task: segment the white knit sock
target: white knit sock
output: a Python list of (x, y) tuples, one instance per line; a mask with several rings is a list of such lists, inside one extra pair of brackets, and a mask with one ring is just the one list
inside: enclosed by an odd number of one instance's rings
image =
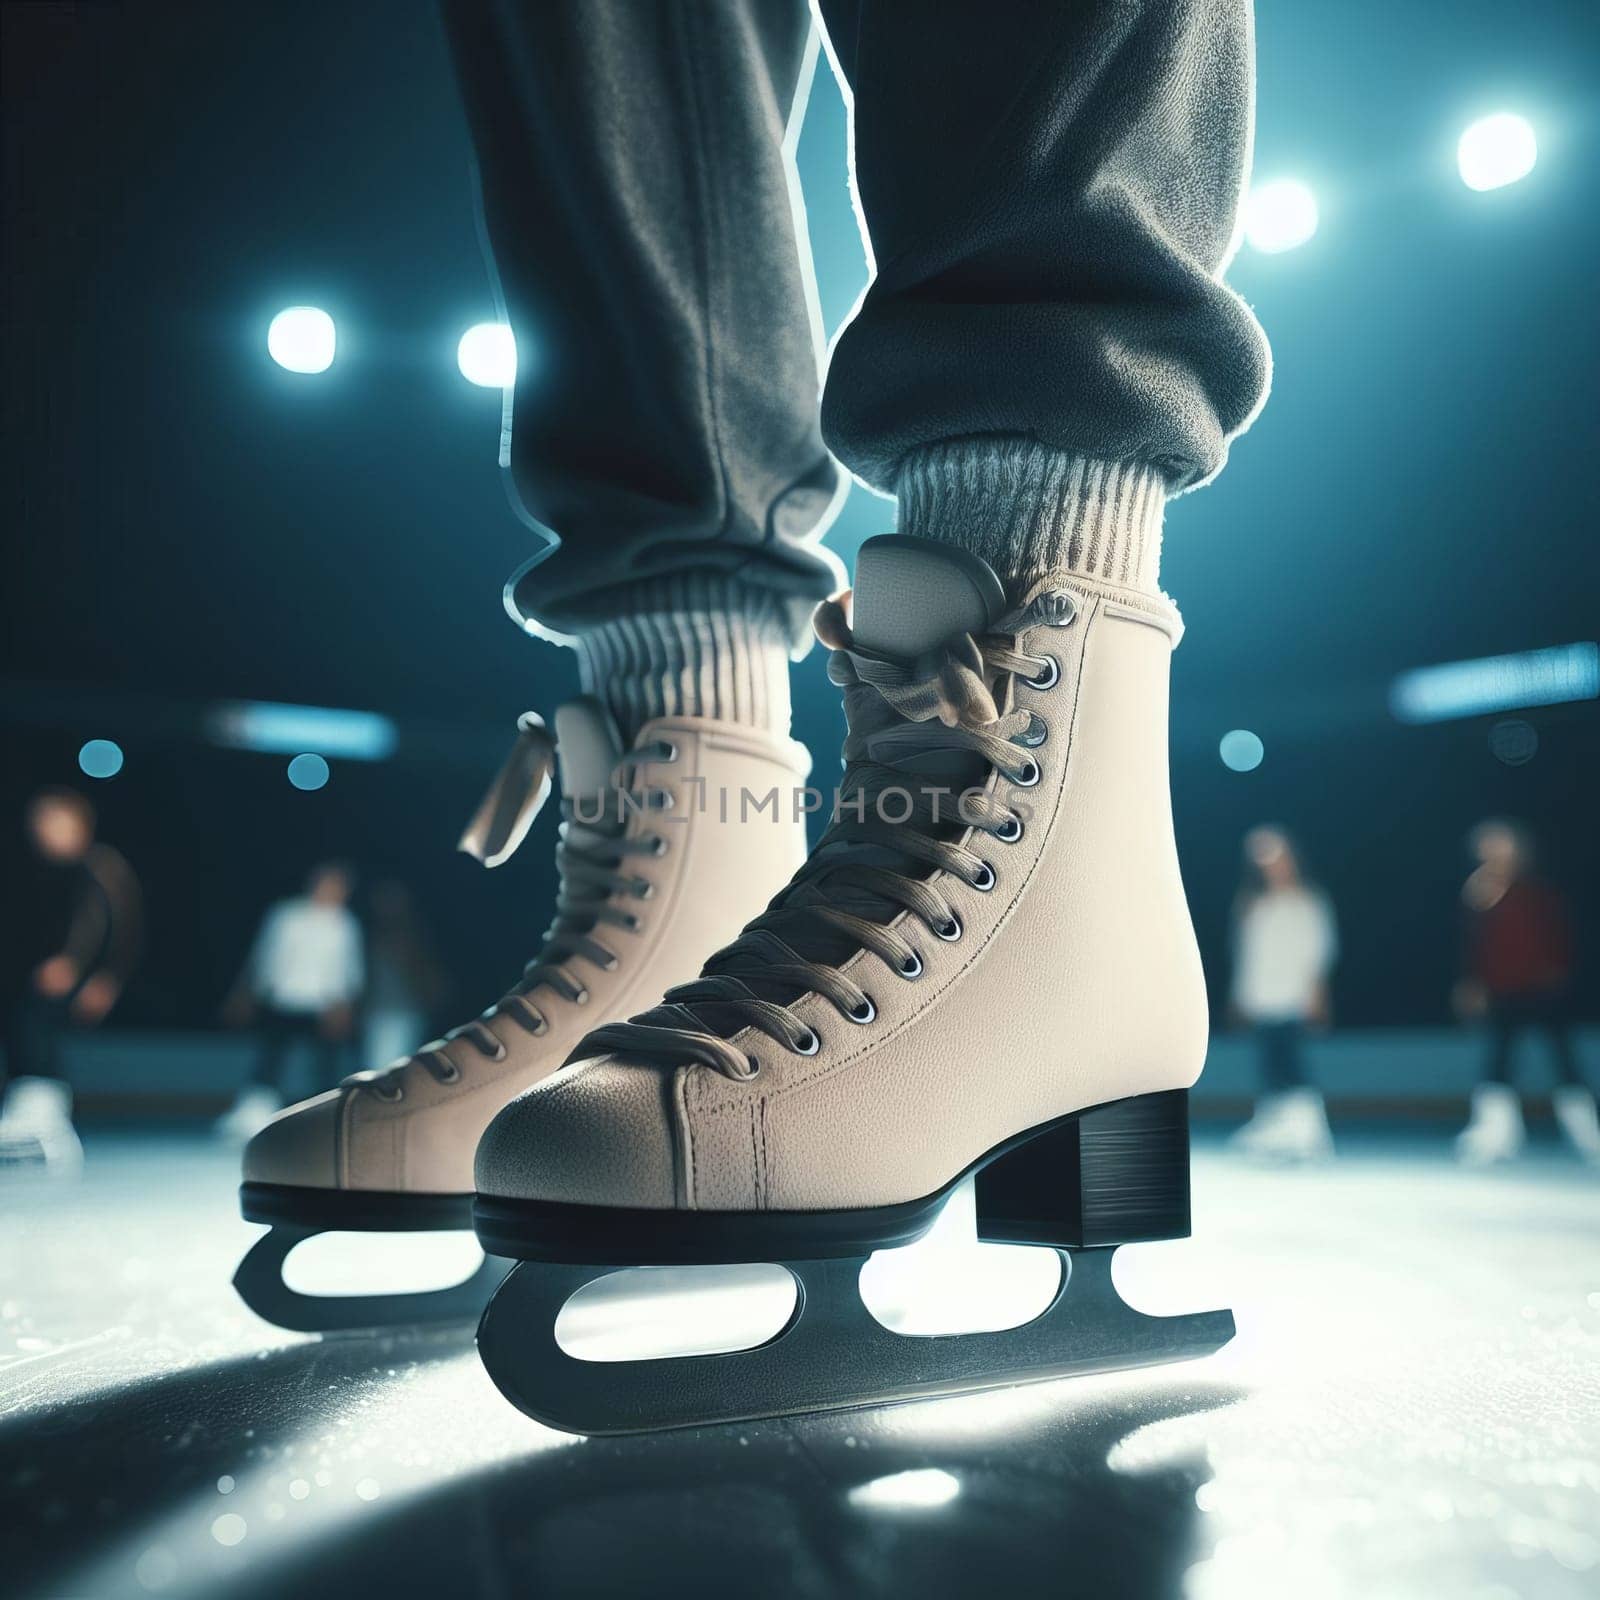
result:
[(624, 590), (614, 619), (578, 631), (575, 637), (582, 688), (605, 702), (630, 744), (645, 722), (664, 715), (682, 715), (742, 723), (786, 736), (790, 727), (789, 650), (790, 623), (784, 606), (770, 593), (718, 574), (695, 573), (645, 581)]
[(1047, 573), (1070, 572), (1150, 594), (1158, 594), (1161, 535), (1166, 486), (1160, 471), (1140, 463), (1106, 461), (1060, 452), (1020, 436), (996, 435), (952, 439), (914, 451), (904, 463), (897, 483), (900, 532), (956, 544), (985, 560), (1003, 580), (1019, 580)]

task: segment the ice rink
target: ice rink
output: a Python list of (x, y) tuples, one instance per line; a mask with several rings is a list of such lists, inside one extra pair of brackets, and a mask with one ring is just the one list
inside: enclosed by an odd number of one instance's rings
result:
[[(1443, 1133), (1343, 1132), (1338, 1164), (1293, 1172), (1248, 1167), (1200, 1134), (1192, 1241), (1124, 1251), (1118, 1278), (1133, 1303), (1153, 1312), (1231, 1305), (1240, 1325), (1234, 1344), (1206, 1362), (883, 1409), (647, 1437), (584, 1441), (545, 1430), (510, 1409), (481, 1370), (468, 1335), (313, 1339), (279, 1333), (243, 1310), (228, 1279), (256, 1230), (236, 1218), (236, 1154), (193, 1135), (91, 1136), (81, 1182), (10, 1176), (0, 1192), (0, 1483), (8, 1592), (23, 1596), (421, 1594), (1020, 1594), (1269, 1596), (1592, 1597), (1600, 1586), (1600, 1175), (1544, 1143), (1514, 1170), (1458, 1171)], [(1008, 1254), (978, 1267), (954, 1244), (925, 1265), (932, 1291), (976, 1318), (1013, 1289), (1025, 1298), (1040, 1263)], [(727, 1325), (743, 1298), (724, 1290), (702, 1307), (677, 1302), (690, 1323)], [(325, 1270), (349, 1274), (364, 1264), (348, 1236), (323, 1241)]]

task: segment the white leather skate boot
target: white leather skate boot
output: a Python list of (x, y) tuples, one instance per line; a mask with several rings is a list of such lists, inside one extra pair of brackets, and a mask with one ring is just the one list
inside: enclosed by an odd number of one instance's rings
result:
[(72, 1122), (72, 1093), (68, 1083), (56, 1078), (21, 1076), (0, 1087), (2, 1098), (0, 1113), (0, 1161), (39, 1162), (56, 1176), (74, 1176), (82, 1169), (83, 1147)]
[(1564, 1084), (1553, 1090), (1552, 1104), (1558, 1125), (1575, 1152), (1586, 1162), (1592, 1164), (1600, 1163), (1600, 1119), (1594, 1093), (1583, 1084)]
[[(1175, 855), (1167, 777), (1167, 665), (1181, 622), (1165, 600), (1058, 574), (1009, 597), (983, 561), (947, 545), (898, 535), (869, 541), (859, 556), (853, 630), (837, 605), (817, 614), (850, 723), (841, 813), (791, 884), (747, 930), (652, 1012), (591, 1034), (572, 1064), (513, 1102), (492, 1122), (478, 1150), (475, 1225), (486, 1250), (520, 1259), (485, 1314), (479, 1345), (491, 1375), (515, 1403), (548, 1423), (601, 1432), (868, 1403), (1208, 1352), (1232, 1334), (1231, 1316), (1141, 1319), (1110, 1288), (1111, 1247), (1189, 1232), (1186, 1094), (1206, 1056), (1206, 991)], [(737, 1355), (595, 1365), (566, 1358), (542, 1324), (605, 1264), (781, 1261), (800, 1282), (800, 1313), (778, 1340)], [(1073, 1250), (1072, 1289), (1024, 1329), (935, 1341), (891, 1335), (859, 1307), (854, 1277), (867, 1253), (918, 1238), (968, 1173), (975, 1173), (979, 1236)]]
[(1271, 1161), (1310, 1162), (1331, 1158), (1335, 1150), (1321, 1091), (1307, 1085), (1264, 1096), (1250, 1121), (1230, 1138), (1230, 1146), (1254, 1158)]
[(1514, 1160), (1521, 1152), (1525, 1143), (1525, 1126), (1519, 1096), (1509, 1084), (1484, 1082), (1474, 1089), (1471, 1100), (1471, 1117), (1468, 1125), (1456, 1138), (1456, 1151), (1459, 1159), (1468, 1165), (1490, 1165)]
[[(584, 697), (556, 712), (565, 813), (558, 859), (561, 882), (555, 921), (520, 983), (482, 1016), (385, 1069), (357, 1074), (339, 1088), (284, 1111), (255, 1136), (244, 1153), (244, 1217), (276, 1226), (241, 1266), (236, 1283), (253, 1309), (284, 1326), (313, 1330), (474, 1316), (498, 1272), (490, 1265), (457, 1291), (379, 1298), (298, 1296), (284, 1286), (280, 1268), (290, 1248), (312, 1233), (338, 1229), (379, 1231), (466, 1228), (470, 1219), (473, 1154), (480, 1132), (506, 1101), (555, 1071), (594, 1021), (623, 1017), (697, 971), (705, 953), (734, 935), (804, 858), (804, 821), (792, 798), (808, 767), (802, 746), (744, 725), (676, 716), (648, 722), (626, 754), (599, 702)], [(471, 829), (474, 852), (498, 862), (515, 849), (547, 787), (552, 747), (536, 719), (526, 719), (518, 750)]]

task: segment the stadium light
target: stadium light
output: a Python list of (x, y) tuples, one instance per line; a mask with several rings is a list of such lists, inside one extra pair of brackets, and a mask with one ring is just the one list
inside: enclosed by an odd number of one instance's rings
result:
[(483, 323), (469, 328), (462, 336), (458, 344), (457, 359), (459, 370), (468, 381), (482, 387), (502, 389), (510, 387), (515, 381), (517, 366), (517, 351), (513, 330), (505, 324)]
[(1503, 187), (1521, 180), (1533, 170), (1537, 160), (1537, 139), (1532, 125), (1522, 116), (1507, 111), (1476, 120), (1461, 134), (1457, 151), (1458, 169), (1463, 183), (1474, 191), (1486, 191)]
[(325, 371), (333, 364), (336, 348), (336, 329), (332, 316), (319, 308), (308, 306), (294, 306), (279, 312), (269, 325), (267, 336), (268, 351), (274, 361), (287, 370), (303, 374), (317, 374)]
[(1306, 184), (1296, 179), (1277, 179), (1252, 189), (1245, 206), (1245, 237), (1253, 248), (1263, 253), (1279, 253), (1304, 245), (1317, 231), (1319, 214), (1315, 195)]

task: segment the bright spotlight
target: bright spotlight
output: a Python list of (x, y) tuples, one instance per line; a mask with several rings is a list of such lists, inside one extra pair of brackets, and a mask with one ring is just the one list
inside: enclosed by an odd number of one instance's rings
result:
[(85, 742), (78, 753), (78, 763), (81, 771), (88, 777), (101, 780), (113, 778), (121, 771), (124, 763), (123, 751), (114, 741), (96, 738)]
[(1517, 182), (1531, 172), (1537, 161), (1537, 141), (1533, 127), (1524, 117), (1504, 111), (1475, 121), (1461, 134), (1457, 152), (1459, 173), (1466, 186), (1475, 191), (1487, 191)]
[(267, 340), (269, 355), (282, 367), (295, 373), (314, 374), (326, 371), (333, 363), (336, 347), (336, 329), (332, 317), (321, 309), (309, 306), (296, 306), (285, 309), (276, 315), (269, 326)]
[(322, 756), (312, 753), (302, 753), (294, 757), (288, 764), (287, 775), (292, 786), (301, 791), (316, 791), (324, 787), (329, 781), (330, 771), (328, 763)]
[(517, 350), (513, 331), (507, 324), (483, 323), (469, 328), (460, 339), (457, 352), (458, 368), (468, 381), (478, 386), (505, 389), (515, 382), (517, 366)]
[(1243, 729), (1235, 729), (1225, 733), (1219, 743), (1219, 755), (1224, 765), (1233, 771), (1241, 773), (1251, 771), (1260, 766), (1264, 758), (1264, 744), (1258, 735), (1251, 731)]
[(1245, 236), (1253, 248), (1264, 253), (1279, 253), (1303, 245), (1314, 235), (1318, 227), (1319, 215), (1315, 196), (1307, 185), (1295, 178), (1271, 181), (1252, 190), (1245, 206)]

